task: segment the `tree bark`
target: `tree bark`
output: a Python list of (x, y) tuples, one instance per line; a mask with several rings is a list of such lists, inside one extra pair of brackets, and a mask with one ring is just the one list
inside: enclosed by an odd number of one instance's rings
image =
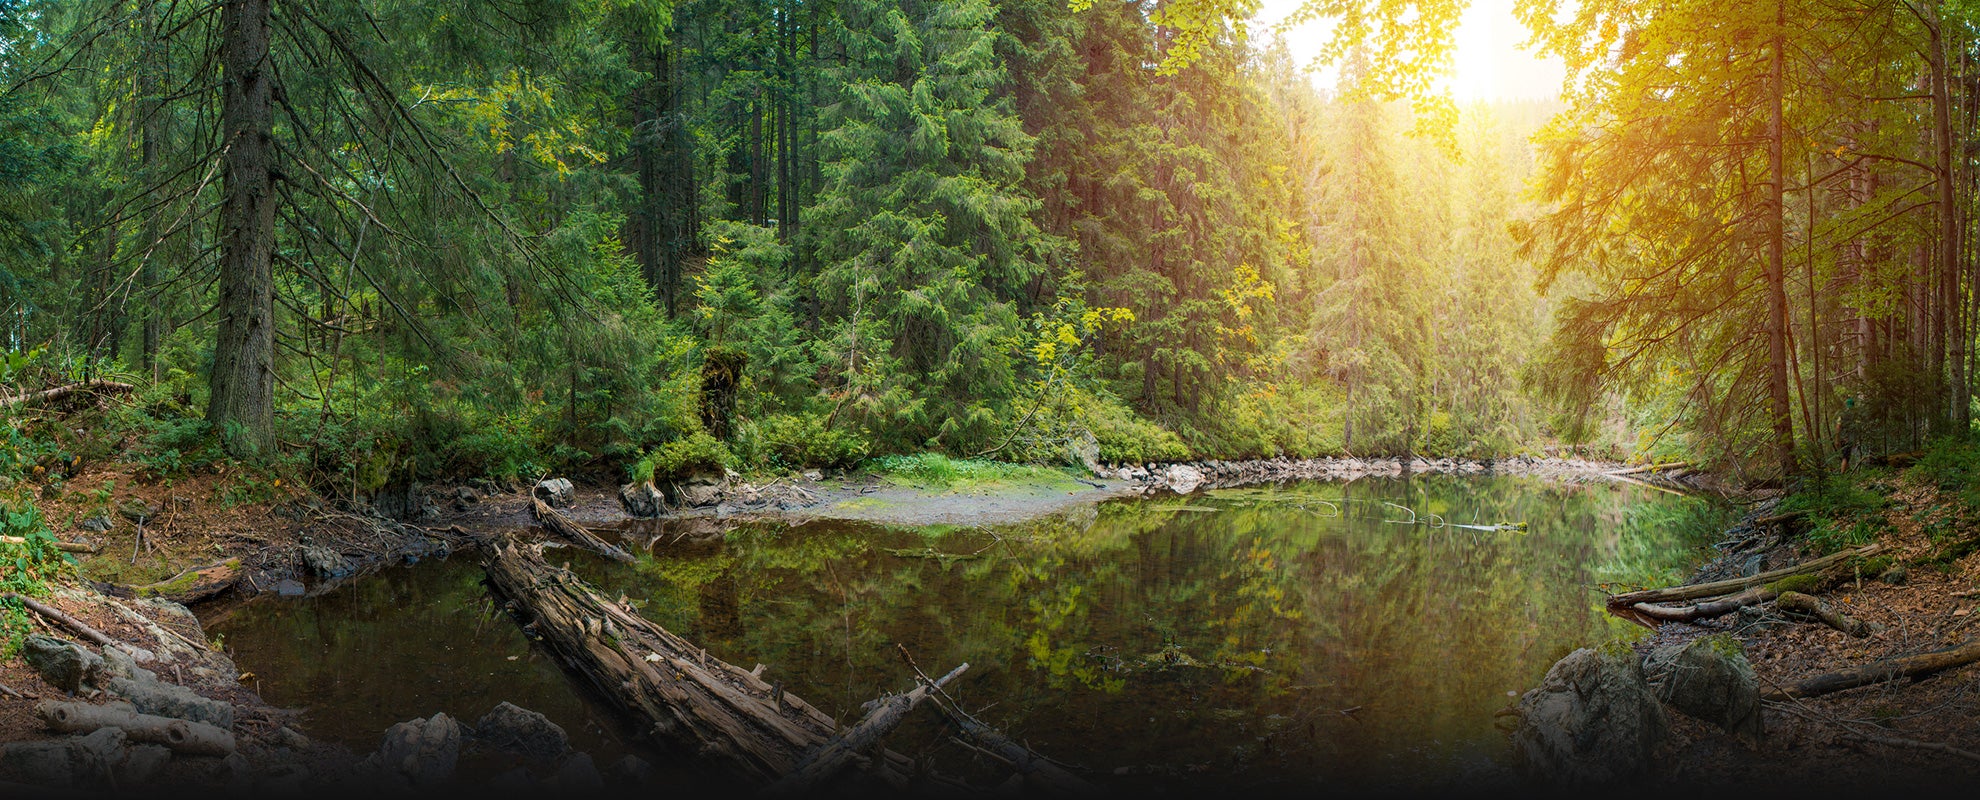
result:
[(533, 511), (535, 516), (545, 527), (563, 537), (583, 547), (618, 561), (629, 563), (637, 560), (631, 554), (602, 540), (585, 528), (572, 521), (539, 499), (533, 499)]
[(108, 727), (123, 729), (130, 740), (162, 745), (181, 755), (226, 756), (235, 752), (236, 744), (233, 734), (213, 724), (138, 713), (127, 709), (76, 702), (63, 702), (48, 700), (36, 705), (35, 710), (51, 730), (60, 733), (89, 733)]
[(221, 247), (217, 328), (207, 420), (221, 431), (230, 449), (238, 455), (261, 455), (273, 446), (273, 293), (272, 270), (275, 213), (272, 118), (274, 72), (269, 61), (271, 0), (229, 0), (223, 8), (221, 56), (223, 79), (222, 129), (227, 143), (220, 222)]
[(964, 663), (931, 684), (922, 684), (905, 694), (891, 696), (877, 701), (868, 715), (855, 725), (805, 756), (798, 766), (764, 791), (764, 795), (793, 795), (811, 792), (849, 765), (863, 753), (877, 745), (880, 739), (893, 730), (916, 705), (968, 669), (969, 665)]
[(1787, 318), (1784, 270), (1785, 182), (1783, 155), (1784, 52), (1785, 2), (1781, 0), (1777, 2), (1775, 26), (1770, 58), (1771, 110), (1768, 141), (1771, 184), (1768, 189), (1768, 251), (1766, 268), (1769, 412), (1775, 456), (1784, 477), (1798, 473), (1794, 451), (1786, 341)]
[(1777, 688), (1764, 695), (1762, 699), (1778, 701), (1818, 696), (1907, 677), (1918, 677), (1980, 661), (1980, 639), (1975, 639), (1954, 647), (1887, 660), (1820, 675), (1788, 687)]
[(1852, 637), (1864, 637), (1881, 630), (1881, 626), (1849, 616), (1818, 597), (1794, 591), (1780, 593), (1776, 606), (1782, 610), (1810, 616)]
[(130, 384), (98, 379), (27, 393), (11, 397), (0, 398), (0, 408), (29, 403), (60, 399), (76, 392), (121, 393), (133, 391), (136, 387)]
[(1636, 591), (1609, 596), (1607, 603), (1610, 609), (1627, 608), (1639, 603), (1665, 603), (1721, 596), (1795, 575), (1814, 572), (1841, 564), (1853, 558), (1867, 558), (1882, 552), (1886, 547), (1880, 543), (1874, 543), (1863, 547), (1811, 560), (1796, 565), (1745, 577), (1692, 585)]

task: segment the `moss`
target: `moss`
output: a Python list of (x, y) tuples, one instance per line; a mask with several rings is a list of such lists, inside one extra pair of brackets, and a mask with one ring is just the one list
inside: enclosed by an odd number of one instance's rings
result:
[[(201, 573), (196, 571), (189, 571), (166, 582), (143, 587), (138, 590), (139, 595), (150, 597), (175, 595), (191, 589), (198, 584), (201, 578)], [(230, 558), (218, 566), (238, 568), (239, 564), (239, 558)]]
[(1867, 576), (1877, 576), (1881, 575), (1892, 567), (1895, 561), (1887, 556), (1877, 556), (1863, 561), (1860, 567), (1860, 574)]
[(1792, 591), (1807, 593), (1817, 591), (1823, 582), (1822, 576), (1813, 574), (1801, 574), (1785, 577), (1767, 585), (1768, 590), (1776, 594)]
[(1735, 637), (1729, 633), (1717, 633), (1700, 638), (1693, 646), (1700, 646), (1709, 647), (1719, 654), (1728, 658), (1745, 658), (1743, 644)]

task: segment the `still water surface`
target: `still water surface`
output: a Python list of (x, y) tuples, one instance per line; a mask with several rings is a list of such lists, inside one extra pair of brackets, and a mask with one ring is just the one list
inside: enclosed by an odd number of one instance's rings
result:
[[(1505, 761), (1505, 737), (1492, 716), (1566, 651), (1604, 636), (1600, 584), (1678, 580), (1711, 527), (1701, 503), (1624, 485), (1571, 485), (1517, 477), (1417, 476), (1214, 491), (1187, 498), (1117, 500), (1034, 523), (993, 529), (895, 528), (836, 522), (744, 525), (713, 541), (678, 540), (657, 522), (627, 523), (627, 541), (657, 545), (635, 565), (618, 565), (569, 548), (552, 552), (610, 595), (642, 601), (645, 615), (739, 666), (767, 665), (766, 676), (849, 724), (867, 699), (913, 685), (893, 646), (901, 642), (930, 674), (970, 662), (956, 695), (967, 708), (1034, 749), (1086, 769), (1096, 782), (1123, 787), (1363, 785), (1438, 786)], [(442, 711), (471, 722), (503, 699), (546, 714), (602, 764), (629, 752), (666, 764), (493, 606), (472, 553), (384, 571), (311, 597), (254, 599), (210, 623), (270, 703), (306, 709), (307, 731), (367, 752), (392, 722)], [(894, 733), (890, 746), (965, 776), (984, 767), (944, 737), (932, 712)], [(1521, 522), (1525, 530), (1466, 528)]]

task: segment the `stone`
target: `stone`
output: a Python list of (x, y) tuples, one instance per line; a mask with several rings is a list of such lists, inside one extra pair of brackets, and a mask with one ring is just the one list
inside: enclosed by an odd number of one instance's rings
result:
[(554, 508), (568, 508), (575, 504), (575, 488), (568, 479), (558, 478), (540, 480), (532, 489), (533, 495), (542, 500), (548, 505)]
[(1687, 643), (1658, 647), (1646, 657), (1645, 670), (1658, 697), (1681, 713), (1716, 725), (1757, 744), (1763, 733), (1759, 692), (1757, 677), (1737, 640), (1728, 635), (1720, 634), (1697, 638)]
[(651, 518), (660, 516), (665, 509), (665, 496), (649, 482), (639, 482), (623, 485), (618, 495), (619, 502), (628, 515), (637, 518)]
[(1179, 464), (1168, 467), (1164, 474), (1170, 488), (1178, 494), (1186, 495), (1191, 493), (1202, 484), (1204, 478), (1201, 472), (1195, 468), (1188, 465)]
[(460, 724), (442, 711), (425, 720), (417, 719), (396, 724), (387, 731), (378, 751), (367, 758), (365, 764), (391, 774), (402, 776), (417, 786), (433, 786), (449, 780), (452, 776), (460, 754), (462, 733)]
[(805, 480), (816, 483), (822, 481), (824, 477), (821, 471), (813, 469), (814, 470), (806, 470), (801, 474)]
[(119, 677), (111, 678), (105, 688), (112, 693), (130, 702), (139, 713), (205, 723), (231, 731), (234, 723), (234, 708), (230, 703), (205, 697), (186, 687), (150, 678), (140, 676), (132, 678)]
[(725, 479), (712, 475), (696, 475), (681, 481), (670, 481), (663, 490), (672, 504), (678, 507), (686, 508), (707, 507), (719, 504), (726, 493), (728, 483)]
[(306, 590), (303, 584), (292, 579), (284, 579), (276, 582), (272, 589), (280, 596), (302, 596)]
[(287, 726), (280, 726), (276, 732), (274, 741), (281, 746), (293, 750), (305, 750), (311, 747), (312, 743), (308, 737)]
[(1617, 785), (1645, 773), (1655, 749), (1670, 733), (1663, 709), (1647, 683), (1639, 660), (1629, 652), (1602, 652), (1584, 647), (1569, 654), (1551, 667), (1539, 687), (1524, 693), (1518, 707), (1520, 721), (1511, 739), (1515, 757), (1528, 774), (1566, 786)]
[(1104, 468), (1098, 461), (1100, 447), (1096, 437), (1089, 431), (1068, 441), (1069, 455), (1073, 462), (1081, 465), (1090, 473), (1096, 475), (1105, 475)]
[(319, 545), (303, 545), (298, 549), (307, 571), (320, 578), (328, 580), (344, 577), (352, 573), (354, 569), (341, 552), (333, 548)]
[(1885, 583), (1893, 585), (1904, 585), (1908, 579), (1908, 570), (1906, 566), (1901, 564), (1894, 564), (1877, 577)]
[(566, 759), (550, 780), (558, 791), (568, 794), (583, 792), (597, 792), (603, 790), (605, 786), (604, 780), (588, 754), (579, 752)]
[(104, 676), (105, 665), (103, 659), (90, 650), (74, 642), (38, 634), (30, 634), (23, 642), (21, 652), (24, 660), (50, 685), (67, 693), (74, 694), (86, 686), (96, 685)]
[(100, 533), (112, 530), (116, 526), (114, 521), (109, 515), (97, 515), (84, 520), (79, 524), (83, 530)]
[(553, 760), (569, 750), (569, 742), (566, 732), (540, 713), (524, 709), (504, 700), (474, 724), (474, 739), (480, 745), (545, 761)]
[(139, 498), (131, 497), (119, 504), (118, 513), (133, 522), (142, 525), (159, 514), (161, 510), (158, 506), (150, 504)]
[(12, 743), (0, 748), (0, 772), (21, 783), (43, 788), (68, 788), (74, 785), (76, 778), (71, 761), (71, 750), (68, 740), (44, 740)]
[(614, 784), (633, 787), (647, 786), (655, 782), (656, 774), (651, 764), (635, 755), (628, 754), (607, 767), (605, 776)]

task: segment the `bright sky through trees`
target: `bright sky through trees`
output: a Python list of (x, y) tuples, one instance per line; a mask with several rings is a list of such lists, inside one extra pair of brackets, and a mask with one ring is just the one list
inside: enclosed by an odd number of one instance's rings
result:
[[(1447, 80), (1453, 98), (1461, 103), (1475, 101), (1557, 99), (1565, 69), (1557, 57), (1540, 58), (1523, 46), (1530, 34), (1513, 15), (1514, 0), (1472, 0), (1465, 12), (1456, 36), (1457, 47), (1451, 76)], [(1284, 35), (1294, 57), (1302, 63), (1310, 61), (1332, 34), (1332, 23), (1325, 21), (1300, 26)], [(1270, 26), (1294, 11), (1304, 0), (1265, 0), (1252, 25), (1252, 35), (1262, 41), (1270, 41)], [(1321, 86), (1333, 86), (1335, 73), (1330, 69), (1322, 71), (1316, 81)]]

